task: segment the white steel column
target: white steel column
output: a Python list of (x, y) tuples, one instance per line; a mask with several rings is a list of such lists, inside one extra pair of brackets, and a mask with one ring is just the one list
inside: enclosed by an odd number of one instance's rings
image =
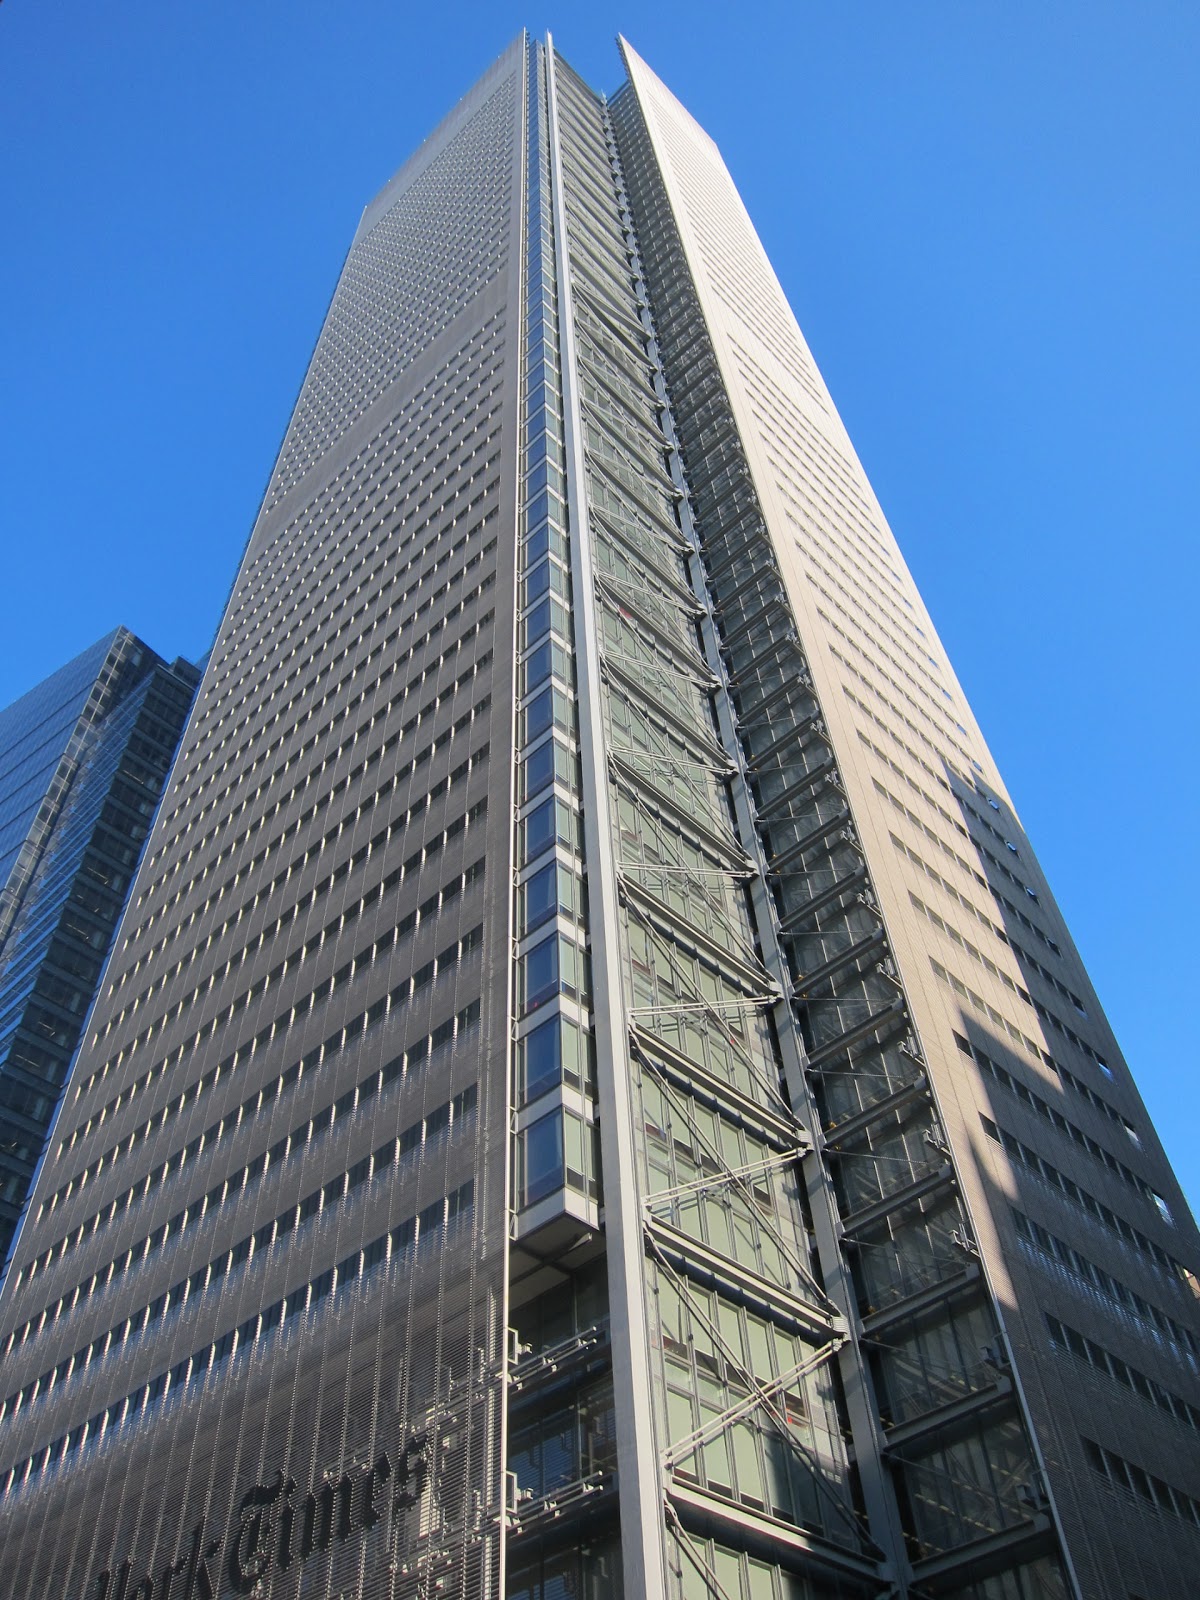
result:
[(652, 1400), (649, 1333), (645, 1299), (646, 1268), (630, 1087), (631, 1070), (618, 934), (618, 899), (607, 790), (608, 785), (600, 691), (600, 663), (591, 544), (585, 498), (582, 429), (567, 248), (568, 242), (552, 38), (547, 34), (548, 101), (565, 439), (584, 812), (584, 833), (588, 878), (594, 1022), (604, 1181), (604, 1210), (610, 1292), (610, 1320), (625, 1595), (650, 1597), (663, 1592), (666, 1580), (664, 1502)]

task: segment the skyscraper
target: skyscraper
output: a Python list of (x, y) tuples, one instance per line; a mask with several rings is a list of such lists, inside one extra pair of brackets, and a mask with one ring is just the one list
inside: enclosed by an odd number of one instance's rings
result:
[(1189, 1596), (1200, 1520), (1197, 1233), (961, 690), (715, 146), (629, 48), (626, 84), (606, 101), (546, 46), (518, 39), (364, 212), (256, 522), (0, 1300), (0, 1556), (14, 1598), (197, 1600), (204, 1597), (657, 1596), (784, 1600), (943, 1595), (988, 1600)]
[(117, 629), (0, 712), (0, 1282), (23, 1206), (122, 908), (199, 680), (198, 670), (180, 660), (169, 666), (125, 628)]

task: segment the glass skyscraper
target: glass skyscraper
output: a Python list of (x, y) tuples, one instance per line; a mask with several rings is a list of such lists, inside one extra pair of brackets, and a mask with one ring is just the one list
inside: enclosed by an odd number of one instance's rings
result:
[(607, 1600), (1186, 1599), (1200, 1546), (1200, 1254), (1195, 1228), (984, 741), (716, 147), (629, 47), (620, 91), (598, 96), (545, 44), (516, 40), (364, 212), (269, 483), (29, 1208), (0, 1308), (0, 1566), (14, 1600), (361, 1600)]
[(55, 1108), (184, 725), (200, 673), (186, 662), (165, 663), (127, 630), (119, 627), (0, 713), (0, 1280)]

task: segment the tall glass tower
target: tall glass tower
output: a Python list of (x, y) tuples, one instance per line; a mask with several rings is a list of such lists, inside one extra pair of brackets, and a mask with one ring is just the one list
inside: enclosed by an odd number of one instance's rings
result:
[(201, 674), (180, 658), (170, 666), (125, 628), (119, 627), (0, 712), (0, 1283), (38, 1162), (152, 821)]
[(13, 1600), (425, 1599), (918, 1600), (1186, 1600), (1200, 1543), (1200, 1252), (1194, 1225), (935, 631), (715, 146), (630, 49), (619, 93), (598, 96), (546, 45), (518, 39), (364, 212), (254, 528), (0, 1300), (0, 1567)]

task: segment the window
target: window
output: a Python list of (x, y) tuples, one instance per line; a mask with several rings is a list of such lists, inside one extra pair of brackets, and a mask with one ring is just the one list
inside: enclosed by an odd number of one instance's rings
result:
[(598, 1186), (594, 1174), (597, 1163), (593, 1159), (594, 1138), (592, 1129), (578, 1117), (569, 1113), (563, 1113), (563, 1153), (565, 1181), (572, 1188), (596, 1199), (598, 1192)]
[(522, 798), (527, 800), (551, 783), (555, 779), (556, 757), (558, 748), (552, 739), (540, 745), (526, 757), (523, 765), (522, 782)]
[(527, 742), (536, 737), (550, 727), (553, 720), (553, 691), (547, 688), (528, 704), (523, 713), (523, 731), (522, 742)]
[(555, 528), (548, 524), (544, 523), (525, 538), (524, 545), (524, 564), (527, 569), (531, 567), (547, 553), (551, 553), (566, 562), (568, 555), (566, 538)]
[(559, 992), (586, 999), (590, 987), (586, 953), (569, 940), (555, 935), (525, 953), (521, 963), (521, 1000), (523, 1011), (530, 1012)]
[(522, 692), (527, 694), (549, 677), (555, 664), (555, 648), (551, 640), (546, 639), (532, 650), (523, 663), (523, 677)]
[(559, 862), (553, 860), (524, 882), (521, 889), (521, 932), (529, 932), (559, 912), (569, 916), (576, 915), (580, 910), (580, 884), (573, 874)]
[(524, 845), (523, 861), (528, 862), (556, 841), (574, 848), (578, 848), (579, 825), (577, 816), (565, 802), (551, 795), (526, 816), (523, 823)]
[(576, 761), (570, 751), (553, 739), (548, 739), (527, 755), (522, 770), (522, 800), (528, 800), (556, 779), (561, 784), (578, 793), (579, 785)]
[(518, 1141), (517, 1181), (519, 1206), (529, 1206), (563, 1186), (564, 1180), (562, 1113), (556, 1110), (534, 1123), (522, 1133)]
[(571, 638), (570, 615), (563, 605), (555, 596), (551, 595), (543, 598), (529, 609), (522, 624), (522, 645), (526, 648), (551, 630), (567, 641)]
[(518, 1045), (518, 1099), (525, 1104), (562, 1083), (574, 1088), (590, 1087), (592, 1081), (590, 1040), (577, 1024), (567, 1018), (555, 1017), (541, 1024), (525, 1035)]
[(571, 660), (566, 650), (555, 641), (546, 638), (532, 651), (523, 664), (523, 693), (528, 693), (552, 675), (561, 682), (569, 685), (573, 683), (573, 673)]
[(533, 874), (521, 887), (522, 913), (521, 932), (529, 932), (557, 913), (558, 907), (557, 883), (559, 870), (557, 862), (552, 860), (548, 865)]
[(534, 1009), (558, 992), (559, 982), (559, 938), (555, 935), (525, 953), (522, 963), (522, 1002), (525, 1010)]
[(561, 1019), (554, 1018), (540, 1025), (522, 1039), (518, 1046), (518, 1097), (523, 1102), (529, 1101), (558, 1086), (562, 1079), (562, 1030), (564, 1025)]

